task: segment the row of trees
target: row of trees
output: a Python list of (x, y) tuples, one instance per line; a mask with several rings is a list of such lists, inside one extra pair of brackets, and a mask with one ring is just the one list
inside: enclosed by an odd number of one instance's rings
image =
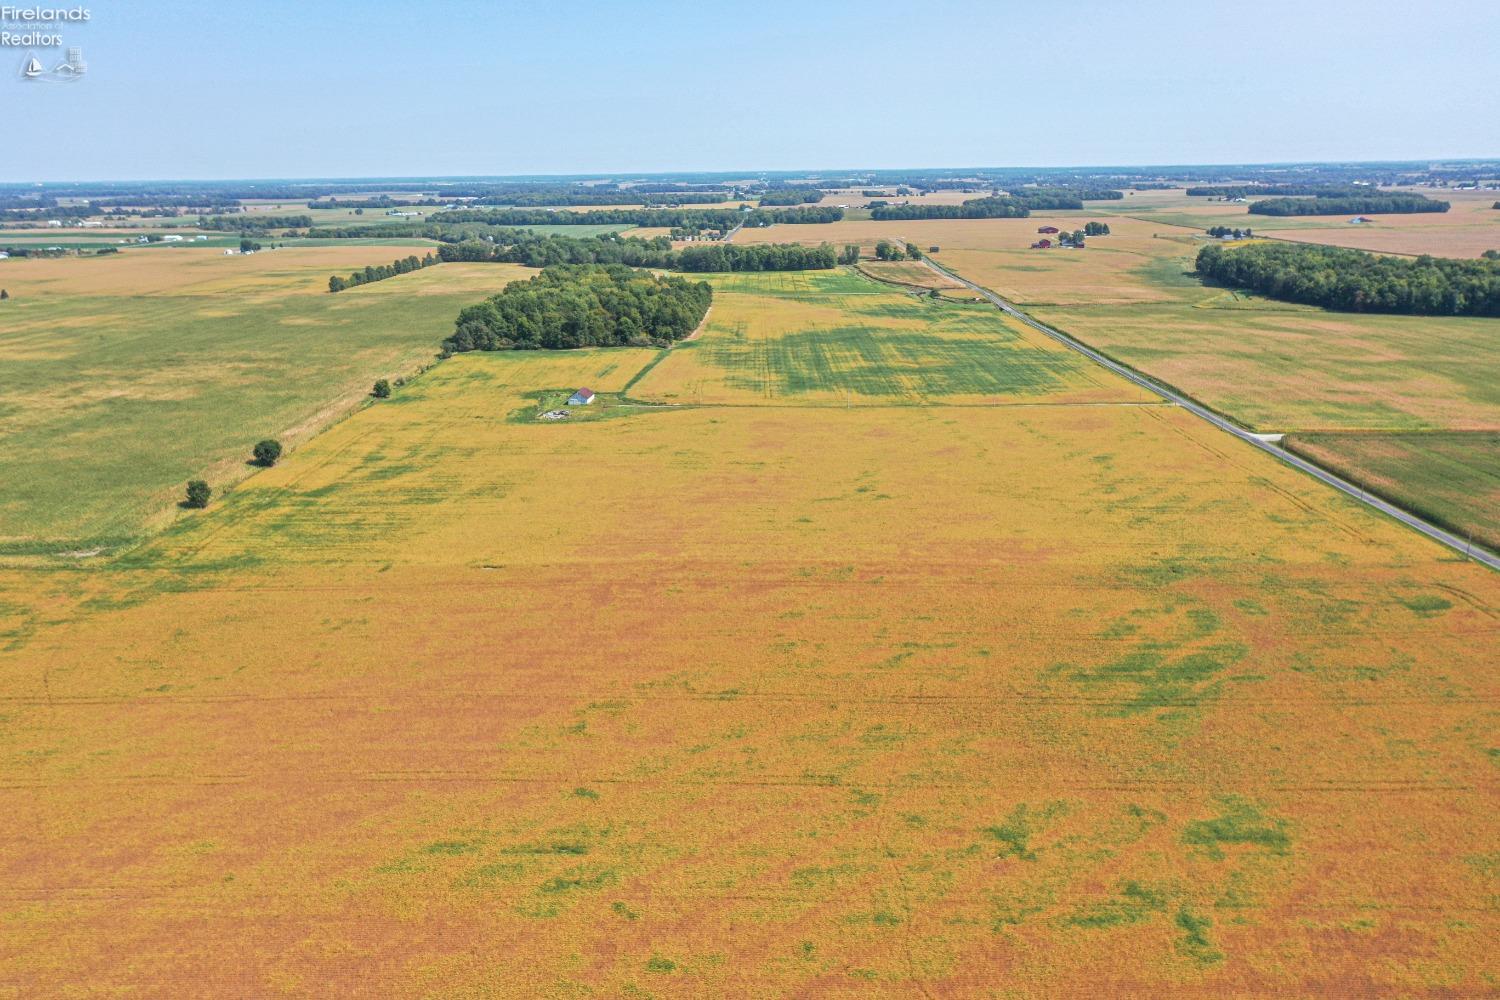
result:
[[(888, 240), (879, 240), (875, 247), (875, 255), (877, 260), (884, 261), (920, 260), (923, 254), (916, 245), (909, 242), (898, 244)], [(855, 254), (854, 258), (850, 263), (858, 262), (858, 247), (854, 246)]]
[(1185, 193), (1189, 196), (1216, 197), (1228, 199), (1273, 196), (1304, 196), (1337, 197), (1378, 193), (1365, 186), (1308, 182), (1288, 182), (1251, 185), (1213, 185), (1188, 187)]
[(453, 334), (442, 343), (444, 354), (476, 350), (551, 349), (615, 346), (666, 346), (689, 335), (704, 318), (713, 297), (707, 282), (691, 282), (675, 276), (661, 276), (619, 265), (563, 265), (547, 268), (529, 280), (509, 283), (500, 293), (459, 313)]
[(747, 245), (712, 243), (675, 250), (666, 236), (646, 240), (613, 235), (579, 238), (521, 230), (500, 230), (490, 239), (469, 240), (437, 248), (438, 258), (445, 261), (490, 261), (522, 264), (542, 268), (565, 264), (612, 264), (692, 272), (785, 271), (833, 268), (837, 262), (830, 246), (809, 247), (797, 244), (769, 244)]
[(1209, 236), (1220, 238), (1228, 236), (1235, 239), (1252, 238), (1253, 232), (1250, 228), (1230, 227), (1221, 225), (1212, 227), (1206, 230)]
[(587, 212), (535, 209), (462, 209), (436, 213), (430, 218), (433, 223), (477, 223), (510, 227), (540, 225), (605, 225), (609, 224), (701, 230), (729, 230), (742, 223), (750, 228), (777, 224), (818, 224), (835, 222), (843, 218), (843, 210), (832, 206), (804, 206), (777, 210), (703, 209), (608, 208)]
[(675, 266), (676, 258), (670, 240), (663, 236), (648, 240), (610, 235), (582, 238), (540, 233), (523, 229), (499, 229), (486, 234), (483, 239), (471, 239), (438, 247), (438, 257), (446, 261), (488, 261), (520, 264), (540, 268), (562, 264), (623, 264), (628, 266), (669, 269)]
[(1348, 311), (1436, 315), (1500, 316), (1500, 263), (1484, 260), (1460, 260), (1434, 257), (1400, 258), (1320, 245), (1273, 242), (1248, 244), (1234, 249), (1212, 243), (1199, 251), (1196, 264), (1199, 273), (1227, 285), (1253, 290), (1278, 299)]
[(782, 188), (765, 191), (760, 198), (759, 203), (762, 207), (773, 206), (792, 206), (806, 204), (815, 204), (821, 201), (823, 195), (822, 190), (794, 188)]
[(346, 278), (335, 275), (330, 277), (328, 283), (329, 293), (337, 293), (348, 288), (378, 281), (415, 271), (441, 262), (439, 258), (430, 253), (420, 258), (414, 255), (394, 260), (391, 265), (368, 266), (361, 270), (354, 271)]
[(1382, 193), (1303, 198), (1299, 197), (1277, 198), (1250, 203), (1248, 210), (1250, 214), (1281, 216), (1324, 215), (1357, 213), (1384, 214), (1434, 213), (1447, 212), (1450, 207), (1449, 202), (1430, 199), (1420, 194), (1408, 193)]
[(263, 232), (273, 229), (304, 229), (313, 226), (313, 217), (304, 214), (294, 215), (275, 215), (243, 214), (231, 217), (220, 216), (200, 217), (194, 224), (195, 228), (216, 231), (240, 231)]
[(1091, 200), (1121, 200), (1125, 197), (1123, 191), (1111, 188), (1087, 185), (1064, 185), (1060, 186), (1023, 187), (1012, 190), (1010, 194), (1034, 209), (1039, 210), (1051, 207), (1047, 202), (1052, 201), (1072, 203)]
[(1124, 198), (1123, 193), (1117, 190), (1091, 187), (1040, 187), (1018, 189), (1005, 196), (995, 194), (965, 201), (960, 205), (909, 205), (872, 207), (871, 215), (874, 220), (963, 219), (1026, 218), (1034, 211), (1082, 210), (1084, 200), (1112, 200)]
[(1090, 221), (1085, 224), (1083, 235), (1088, 236), (1101, 236), (1110, 234), (1110, 228), (1108, 224), (1096, 221)]
[(962, 205), (905, 205), (876, 207), (871, 210), (871, 218), (878, 221), (895, 220), (1023, 218), (1030, 215), (1030, 209), (1016, 199), (1007, 197), (987, 197), (965, 201)]
[(677, 269), (686, 272), (793, 271), (831, 269), (836, 265), (836, 256), (832, 247), (826, 244), (814, 247), (797, 244), (770, 244), (742, 245), (718, 243), (684, 248), (677, 252)]

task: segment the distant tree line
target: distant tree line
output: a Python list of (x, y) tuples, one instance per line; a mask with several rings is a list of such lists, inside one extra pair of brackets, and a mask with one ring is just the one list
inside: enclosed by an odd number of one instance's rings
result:
[(1023, 218), (1030, 215), (1030, 209), (1018, 200), (1008, 197), (986, 197), (966, 201), (961, 205), (905, 205), (876, 207), (871, 210), (871, 218), (878, 221), (897, 220)]
[(714, 204), (729, 201), (729, 193), (722, 191), (651, 191), (640, 188), (620, 189), (579, 186), (559, 188), (544, 188), (493, 194), (479, 199), (485, 204), (524, 207), (549, 206), (574, 206), (647, 205), (666, 202), (700, 204)]
[(335, 275), (329, 278), (328, 285), (330, 293), (336, 293), (348, 288), (383, 280), (403, 274), (409, 273), (441, 262), (440, 258), (430, 253), (420, 258), (414, 255), (398, 259), (389, 265), (369, 266), (353, 272), (346, 278)]
[(1303, 198), (1299, 197), (1277, 198), (1252, 203), (1247, 207), (1250, 214), (1273, 216), (1292, 216), (1361, 213), (1382, 214), (1436, 213), (1447, 212), (1450, 207), (1449, 202), (1429, 199), (1421, 194), (1389, 193), (1383, 194)]
[(384, 209), (400, 207), (406, 205), (442, 205), (448, 203), (437, 199), (425, 199), (418, 201), (399, 201), (387, 195), (381, 195), (369, 198), (342, 200), (335, 196), (325, 200), (313, 200), (307, 202), (307, 208), (315, 210), (356, 209)]
[(6, 252), (10, 257), (17, 258), (32, 257), (41, 258), (62, 257), (67, 251), (61, 248), (55, 250), (46, 247), (32, 246), (8, 246), (0, 245), (0, 252)]
[(73, 219), (82, 219), (96, 214), (96, 210), (87, 204), (61, 207), (47, 207), (9, 208), (0, 210), (0, 221), (37, 221)]
[(1123, 200), (1124, 194), (1121, 190), (1089, 185), (1062, 185), (1027, 188), (1023, 187), (1012, 190), (1011, 194), (1035, 209), (1051, 207), (1041, 203), (1044, 199), (1051, 198), (1075, 201), (1098, 200)]
[(1209, 236), (1221, 238), (1227, 236), (1236, 239), (1249, 238), (1254, 234), (1250, 228), (1231, 227), (1219, 225), (1205, 230)]
[(1227, 285), (1253, 290), (1277, 299), (1346, 311), (1438, 315), (1500, 316), (1500, 263), (1483, 260), (1462, 260), (1429, 257), (1401, 258), (1321, 245), (1271, 242), (1249, 244), (1234, 249), (1212, 244), (1201, 249), (1195, 262), (1199, 273)]
[(1084, 236), (1101, 236), (1110, 234), (1110, 229), (1109, 224), (1095, 221), (1086, 222), (1083, 232)]
[(540, 268), (564, 264), (622, 264), (627, 266), (669, 269), (675, 266), (676, 258), (670, 240), (662, 236), (649, 240), (619, 237), (612, 235), (580, 238), (553, 234), (543, 234), (524, 229), (497, 229), (480, 239), (466, 239), (458, 243), (441, 245), (436, 252), (443, 261), (484, 261), (519, 264)]
[(313, 218), (309, 215), (274, 215), (244, 214), (233, 216), (223, 216), (201, 217), (194, 224), (195, 228), (204, 230), (242, 232), (242, 231), (261, 232), (273, 229), (307, 228), (313, 226)]
[(712, 300), (712, 288), (705, 282), (691, 282), (675, 276), (660, 276), (619, 265), (562, 265), (547, 268), (529, 280), (512, 282), (498, 294), (459, 313), (453, 334), (442, 343), (444, 354), (481, 350), (538, 349), (622, 346), (666, 346), (689, 335), (703, 319)]
[(1228, 199), (1273, 196), (1306, 196), (1329, 197), (1362, 196), (1377, 193), (1367, 186), (1344, 184), (1312, 183), (1292, 183), (1288, 182), (1252, 185), (1216, 185), (1188, 187), (1185, 193), (1189, 196), (1220, 197)]
[(774, 206), (791, 206), (805, 204), (817, 204), (823, 196), (823, 191), (815, 189), (787, 188), (767, 190), (761, 196), (759, 202), (761, 207)]
[(544, 268), (564, 264), (612, 264), (692, 272), (785, 271), (833, 268), (837, 262), (831, 246), (808, 247), (797, 244), (764, 244), (744, 245), (712, 243), (675, 250), (666, 236), (646, 240), (612, 235), (578, 238), (520, 230), (502, 230), (491, 240), (470, 240), (438, 247), (438, 259), (449, 261), (496, 261)]
[(795, 244), (761, 244), (743, 245), (719, 243), (684, 248), (677, 252), (677, 269), (686, 272), (729, 272), (792, 271), (830, 269), (837, 264), (835, 252), (828, 244), (812, 247)]
[(430, 219), (434, 223), (479, 223), (510, 227), (540, 225), (604, 225), (611, 224), (696, 230), (729, 230), (742, 223), (752, 228), (778, 224), (816, 224), (836, 222), (843, 218), (843, 210), (832, 206), (806, 206), (773, 210), (707, 209), (606, 208), (591, 212), (554, 211), (539, 209), (463, 209), (435, 213)]
[(1074, 187), (1047, 187), (1019, 188), (1006, 195), (995, 194), (965, 201), (960, 205), (910, 205), (873, 207), (870, 214), (877, 220), (1025, 218), (1035, 211), (1081, 210), (1084, 200), (1112, 200), (1124, 198), (1123, 192), (1105, 188), (1078, 186)]

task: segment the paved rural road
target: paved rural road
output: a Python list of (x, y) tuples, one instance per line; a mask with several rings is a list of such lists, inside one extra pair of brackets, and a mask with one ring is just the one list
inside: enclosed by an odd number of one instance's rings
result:
[(1447, 546), (1493, 569), (1500, 570), (1500, 558), (1435, 525), (1388, 502), (1259, 436), (1236, 425), (1190, 399), (1145, 377), (1082, 343), (1032, 318), (998, 295), (924, 257), (924, 263), (939, 274), (959, 282), (979, 294), (1006, 313), (1133, 383), (1168, 401), (1178, 405), (1229, 434)]

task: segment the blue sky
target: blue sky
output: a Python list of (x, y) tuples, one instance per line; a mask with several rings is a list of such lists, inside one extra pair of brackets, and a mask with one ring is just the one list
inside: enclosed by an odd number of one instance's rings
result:
[[(88, 75), (73, 84), (19, 80), (25, 48), (0, 49), (13, 65), (1, 79), (0, 180), (432, 175), (794, 168), (1142, 164), (1394, 159), (1500, 155), (1500, 3), (1490, 0), (1323, 2), (1123, 2), (861, 3), (488, 2), (83, 0), (92, 20), (60, 33), (84, 50)], [(21, 0), (65, 7), (74, 0)]]

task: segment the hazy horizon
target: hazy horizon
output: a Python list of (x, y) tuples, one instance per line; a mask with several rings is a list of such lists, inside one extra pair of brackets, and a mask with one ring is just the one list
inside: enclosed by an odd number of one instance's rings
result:
[[(107, 0), (90, 6), (88, 23), (57, 27), (58, 45), (37, 50), (48, 63), (77, 45), (88, 74), (67, 83), (9, 79), (11, 113), (47, 137), (17, 142), (0, 170), (3, 182), (191, 179), (486, 177), (901, 168), (910, 162), (1036, 168), (1064, 165), (1218, 165), (1477, 159), (1495, 156), (1500, 102), (1490, 41), (1500, 35), (1500, 5), (1455, 0), (1424, 8), (1416, 19), (1395, 3), (1225, 3), (1208, 9), (1175, 0), (1123, 8), (1092, 1), (1061, 9), (939, 3), (916, 9), (891, 3), (725, 6), (591, 2), (560, 8), (454, 1), (423, 6), (373, 1), (355, 8), (272, 2), (214, 9), (211, 24), (185, 0)], [(22, 65), (33, 49), (13, 45), (5, 49)]]

